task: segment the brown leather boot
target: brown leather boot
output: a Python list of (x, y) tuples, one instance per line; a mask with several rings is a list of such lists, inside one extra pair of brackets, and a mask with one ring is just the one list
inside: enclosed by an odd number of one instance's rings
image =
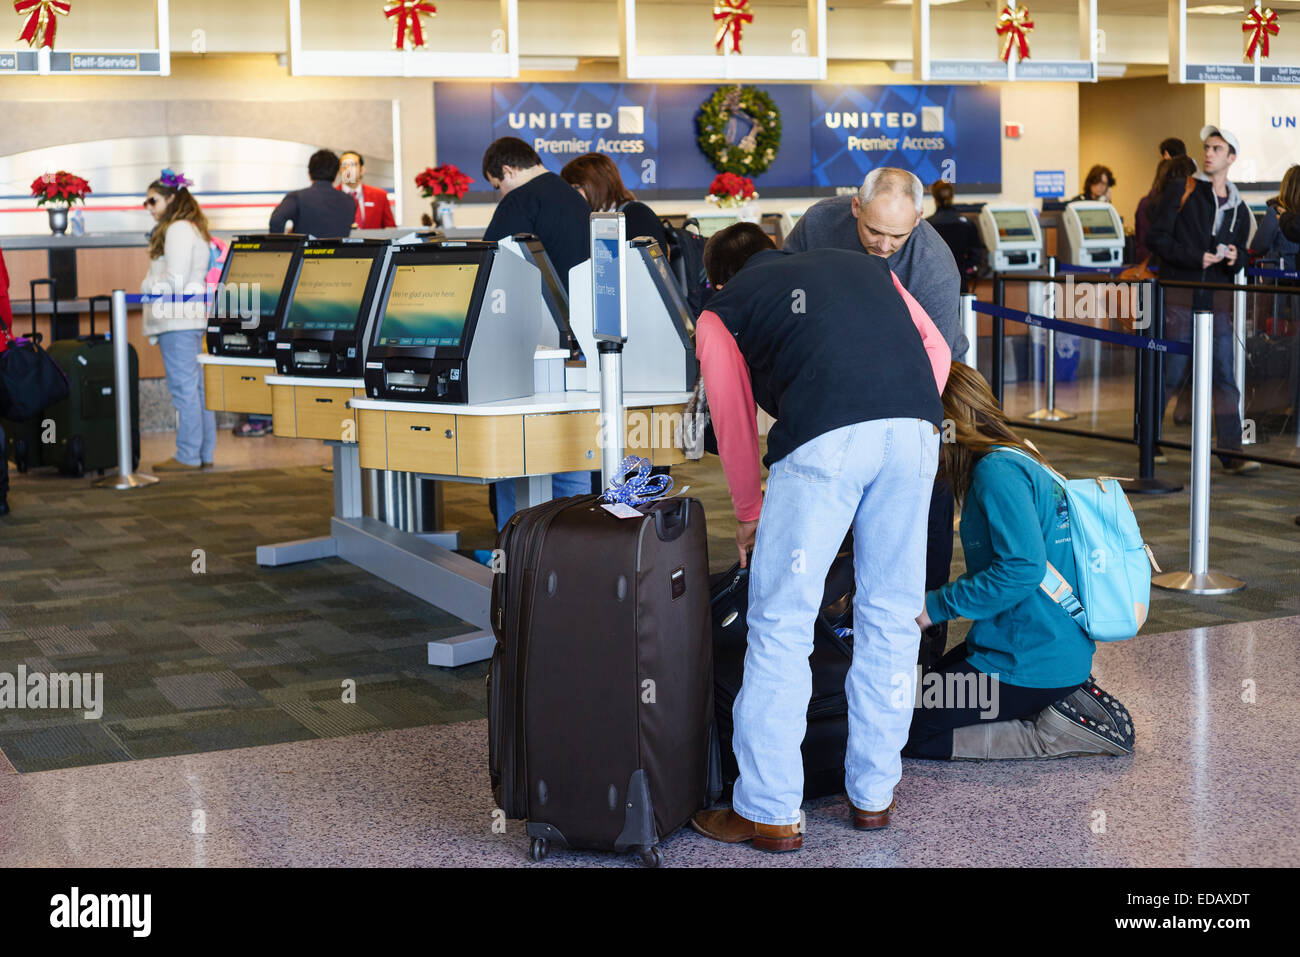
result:
[(771, 825), (750, 821), (729, 808), (697, 812), (691, 819), (691, 825), (699, 833), (709, 838), (727, 843), (752, 842), (754, 847), (765, 851), (782, 852), (798, 850), (802, 845), (802, 836), (799, 824), (785, 825)]
[(896, 808), (896, 800), (893, 800), (887, 808), (881, 811), (866, 811), (858, 808), (850, 802), (854, 827), (860, 830), (868, 830), (884, 828), (890, 824), (890, 812)]

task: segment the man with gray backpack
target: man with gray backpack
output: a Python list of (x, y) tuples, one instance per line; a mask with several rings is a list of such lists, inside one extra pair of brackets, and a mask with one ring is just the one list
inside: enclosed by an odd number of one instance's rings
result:
[(943, 395), (947, 433), (940, 451), (962, 510), (961, 537), (967, 570), (960, 578), (928, 593), (918, 625), (965, 616), (974, 622), (966, 640), (919, 681), (912, 703), (915, 707), (904, 756), (944, 760), (1034, 759), (1086, 755), (1132, 755), (1136, 738), (1132, 719), (1122, 703), (1097, 685), (1090, 673), (1096, 642), (1133, 638), (1146, 620), (1153, 560), (1116, 480), (1067, 481), (1048, 466), (1039, 452), (1013, 432), (981, 374), (968, 366), (954, 362)]

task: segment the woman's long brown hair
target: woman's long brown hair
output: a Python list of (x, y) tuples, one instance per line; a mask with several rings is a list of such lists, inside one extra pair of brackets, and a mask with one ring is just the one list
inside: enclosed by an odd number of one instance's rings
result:
[(1040, 453), (1011, 429), (987, 382), (978, 371), (963, 363), (953, 362), (942, 398), (946, 421), (941, 449), (943, 465), (959, 505), (963, 503), (971, 485), (974, 467), (981, 458), (996, 446), (1010, 446), (1021, 450), (1043, 464), (1047, 464)]
[(188, 220), (194, 225), (206, 243), (211, 241), (207, 219), (201, 208), (187, 188), (176, 189), (166, 185), (160, 181), (154, 181), (148, 188), (147, 192), (152, 192), (164, 197), (176, 197), (164, 209), (150, 240), (150, 257), (154, 260), (163, 256), (166, 232), (171, 223), (180, 220)]

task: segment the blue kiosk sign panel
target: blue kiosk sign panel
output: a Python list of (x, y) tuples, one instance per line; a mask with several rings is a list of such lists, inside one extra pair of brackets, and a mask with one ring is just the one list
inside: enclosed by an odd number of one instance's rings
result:
[[(643, 197), (701, 198), (716, 172), (698, 146), (696, 120), (700, 107), (718, 87), (712, 84), (502, 83), (498, 84), (438, 83), (435, 88), (435, 115), (438, 161), (477, 171), (485, 146), (500, 136), (516, 136), (534, 148), (550, 170), (558, 172), (569, 160), (588, 152), (603, 153), (615, 163), (626, 186)], [(996, 192), (1001, 182), (1000, 99), (996, 87), (928, 85), (860, 86), (776, 84), (760, 88), (774, 99), (781, 116), (782, 142), (771, 168), (753, 177), (760, 194), (802, 196), (860, 184), (865, 173), (878, 165), (891, 165), (911, 170), (926, 183), (942, 178)], [(469, 199), (495, 198), (484, 182), (474, 183)], [(737, 119), (737, 139), (747, 132), (745, 121)]]

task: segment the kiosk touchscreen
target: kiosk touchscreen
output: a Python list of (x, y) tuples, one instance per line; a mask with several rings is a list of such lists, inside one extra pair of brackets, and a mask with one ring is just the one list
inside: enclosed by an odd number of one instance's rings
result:
[(232, 240), (208, 322), (206, 340), (209, 353), (216, 355), (268, 358), (274, 354), (277, 332), (286, 313), (292, 284), (301, 260), (305, 236), (292, 234), (237, 236)]
[(348, 239), (338, 240), (310, 240), (305, 245), (289, 305), (278, 332), (275, 353), (277, 369), (281, 375), (311, 375), (344, 378), (362, 378), (365, 335), (375, 310), (376, 294), (394, 246), (389, 241)]
[(1035, 212), (1031, 207), (989, 203), (980, 212), (978, 223), (982, 240), (989, 251), (989, 261), (993, 272), (1024, 271), (1036, 271), (1042, 268), (1043, 243), (1042, 232)]
[(698, 222), (700, 235), (706, 239), (718, 232), (741, 221), (740, 213), (723, 211), (712, 208), (694, 210), (688, 214), (688, 218), (693, 218)]
[(1123, 263), (1125, 238), (1122, 222), (1115, 208), (1109, 203), (1094, 201), (1076, 201), (1067, 205), (1062, 214), (1064, 241), (1063, 260), (1072, 264), (1086, 266), (1107, 266)]
[(367, 397), (427, 402), (480, 403), (532, 395), (534, 382), (533, 360), (546, 319), (536, 267), (492, 242), (464, 241), (394, 247), (369, 339), (364, 374)]
[[(621, 337), (626, 339), (622, 352), (622, 378), (624, 392), (689, 391), (695, 387), (698, 367), (691, 339), (693, 320), (657, 242), (647, 237), (627, 241), (622, 260), (625, 272), (623, 309), (626, 325)], [(577, 294), (571, 301), (571, 326), (587, 359), (585, 389), (591, 392), (600, 392), (600, 376), (593, 322), (592, 296)], [(574, 267), (570, 272), (570, 290), (592, 290), (592, 264), (590, 260)], [(610, 337), (619, 338), (611, 324)]]
[(532, 234), (522, 233), (501, 240), (499, 244), (501, 248), (510, 250), (538, 269), (540, 275), (542, 300), (555, 328), (555, 335), (549, 336), (544, 329), (539, 345), (555, 345), (576, 355), (579, 346), (570, 328), (569, 301), (563, 282), (539, 238)]

